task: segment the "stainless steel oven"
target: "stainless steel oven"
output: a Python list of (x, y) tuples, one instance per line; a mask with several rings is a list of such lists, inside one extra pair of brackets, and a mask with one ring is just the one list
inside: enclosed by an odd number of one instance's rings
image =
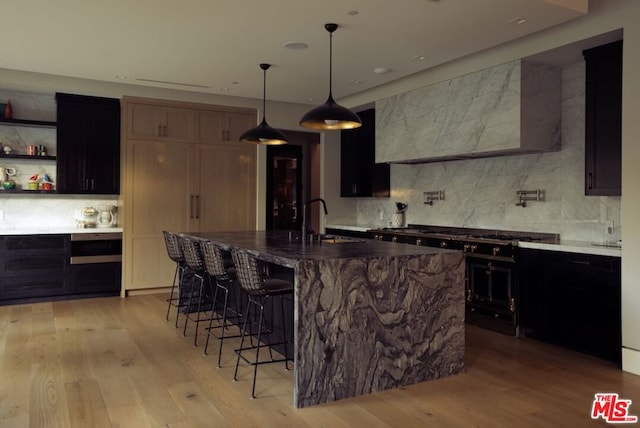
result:
[(104, 263), (121, 262), (122, 258), (122, 233), (118, 232), (98, 232), (96, 233), (81, 233), (71, 234), (71, 252), (70, 265)]
[(86, 294), (110, 296), (119, 294), (121, 290), (122, 244), (122, 232), (90, 232), (72, 234), (70, 242), (70, 287), (74, 294)]

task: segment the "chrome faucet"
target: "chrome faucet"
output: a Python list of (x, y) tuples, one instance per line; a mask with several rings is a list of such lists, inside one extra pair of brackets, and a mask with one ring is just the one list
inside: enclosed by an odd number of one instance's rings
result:
[(306, 218), (306, 213), (309, 205), (314, 202), (321, 202), (323, 206), (324, 210), (325, 216), (329, 214), (328, 213), (325, 201), (321, 198), (316, 198), (310, 200), (303, 204), (302, 215), (302, 240), (306, 239), (306, 238), (309, 233), (313, 234), (313, 230), (308, 228)]

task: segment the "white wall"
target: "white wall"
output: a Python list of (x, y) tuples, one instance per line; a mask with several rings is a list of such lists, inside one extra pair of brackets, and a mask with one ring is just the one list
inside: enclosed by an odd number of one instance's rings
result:
[(529, 56), (623, 28), (624, 33), (622, 147), (623, 154), (622, 171), (621, 221), (624, 225), (622, 232), (623, 247), (622, 252), (622, 322), (623, 344), (623, 370), (640, 374), (640, 319), (640, 313), (637, 309), (640, 305), (640, 266), (637, 262), (640, 252), (640, 221), (637, 214), (640, 210), (640, 199), (634, 187), (640, 182), (640, 146), (637, 142), (640, 137), (640, 121), (637, 116), (640, 109), (640, 20), (640, 2), (636, 0), (591, 0), (589, 4), (590, 14), (529, 37), (523, 38), (444, 65), (428, 72), (417, 74), (401, 81), (341, 100), (347, 106), (360, 106), (396, 94), (516, 59)]

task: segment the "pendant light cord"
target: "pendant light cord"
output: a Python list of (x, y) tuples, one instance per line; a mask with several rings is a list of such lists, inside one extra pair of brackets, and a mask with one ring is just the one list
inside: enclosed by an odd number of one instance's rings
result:
[(332, 97), (332, 41), (333, 33), (334, 32), (330, 31), (330, 52), (329, 69), (330, 67), (329, 74), (329, 95), (331, 99)]
[(263, 68), (263, 123), (266, 119), (266, 68)]

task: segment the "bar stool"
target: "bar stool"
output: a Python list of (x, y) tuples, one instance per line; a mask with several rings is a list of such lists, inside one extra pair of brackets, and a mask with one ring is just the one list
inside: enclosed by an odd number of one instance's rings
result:
[[(231, 259), (227, 264), (222, 248), (209, 241), (204, 241), (200, 244), (206, 270), (210, 277), (210, 282), (215, 289), (213, 301), (217, 304), (218, 292), (220, 291), (224, 293), (224, 298), (222, 304), (222, 318), (216, 310), (212, 310), (207, 331), (208, 332), (205, 345), (204, 354), (207, 355), (210, 336), (213, 336), (220, 341), (218, 353), (218, 367), (221, 367), (221, 357), (223, 344), (225, 339), (241, 337), (241, 334), (231, 335), (225, 335), (231, 325), (239, 325), (239, 322), (242, 318), (242, 312), (241, 303), (239, 297), (241, 291), (236, 279), (236, 272)], [(235, 301), (232, 307), (229, 306), (229, 297), (230, 291)], [(214, 317), (219, 325), (213, 326)], [(232, 312), (232, 316), (227, 316), (228, 311)], [(220, 333), (216, 334), (216, 329), (220, 329)]]
[[(232, 257), (240, 286), (248, 296), (248, 305), (245, 311), (241, 337), (240, 348), (236, 350), (237, 354), (236, 366), (234, 373), (234, 380), (237, 380), (237, 374), (240, 358), (244, 360), (249, 364), (254, 366), (254, 370), (251, 397), (255, 399), (255, 388), (258, 365), (268, 363), (284, 361), (286, 370), (289, 362), (286, 334), (286, 324), (283, 305), (281, 310), (284, 339), (281, 343), (270, 343), (269, 338), (271, 331), (265, 328), (264, 332), (267, 336), (267, 344), (270, 354), (270, 360), (260, 361), (259, 356), (260, 348), (266, 345), (261, 345), (261, 337), (263, 333), (264, 311), (265, 303), (275, 296), (293, 296), (294, 287), (291, 281), (266, 276), (258, 271), (258, 262), (255, 257), (247, 252), (237, 249), (232, 249)], [(257, 336), (257, 344), (244, 348), (244, 340), (246, 335), (247, 325), (252, 306), (259, 308)], [(272, 347), (277, 345), (284, 345), (284, 358), (275, 359), (271, 351)], [(242, 351), (256, 349), (255, 359), (251, 361), (242, 355)]]
[(180, 308), (185, 306), (184, 301), (181, 304), (181, 295), (183, 275), (186, 267), (184, 256), (177, 235), (167, 231), (162, 231), (164, 238), (167, 253), (169, 257), (176, 265), (174, 276), (171, 288), (171, 292), (170, 296), (167, 300), (168, 304), (167, 308), (166, 319), (168, 321), (171, 307), (175, 305), (176, 309), (175, 327), (178, 328), (178, 319)]
[[(187, 306), (187, 312), (183, 330), (183, 336), (186, 336), (186, 331), (191, 312), (194, 306), (197, 308), (193, 321), (196, 323), (195, 329), (194, 346), (197, 346), (199, 323), (204, 321), (208, 321), (209, 317), (201, 318), (202, 308), (202, 304), (205, 299), (204, 288), (205, 281), (207, 281), (206, 271), (199, 244), (195, 240), (181, 236), (179, 240), (184, 256), (186, 266), (193, 275), (191, 283), (191, 288), (187, 302), (185, 306)], [(199, 286), (196, 288), (196, 282), (199, 282)], [(195, 297), (194, 295), (197, 288), (198, 292)], [(211, 304), (213, 309), (213, 300)]]

